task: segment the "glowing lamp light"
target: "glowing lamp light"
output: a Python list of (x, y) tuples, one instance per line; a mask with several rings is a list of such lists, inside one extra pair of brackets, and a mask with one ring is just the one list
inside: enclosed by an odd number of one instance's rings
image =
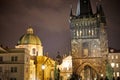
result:
[(42, 70), (46, 69), (45, 68), (45, 65), (42, 65)]
[(114, 69), (115, 63), (112, 62), (111, 65), (112, 69), (113, 67)]
[(103, 77), (103, 74), (101, 74), (101, 77)]
[(69, 63), (67, 61), (65, 62), (64, 63), (64, 67), (69, 67)]

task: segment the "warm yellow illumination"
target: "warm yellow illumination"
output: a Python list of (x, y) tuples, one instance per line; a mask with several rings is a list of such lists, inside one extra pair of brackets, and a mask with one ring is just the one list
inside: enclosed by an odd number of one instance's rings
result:
[(42, 68), (43, 71), (45, 69), (45, 65), (43, 64), (41, 68)]
[(114, 56), (112, 54), (111, 58), (114, 59)]
[(113, 68), (115, 67), (115, 63), (112, 62), (111, 65), (112, 69)]
[(80, 37), (82, 35), (82, 31), (80, 29)]
[(118, 55), (116, 55), (116, 59), (118, 59)]
[(119, 72), (117, 72), (117, 77), (119, 77)]
[(89, 35), (91, 33), (90, 29), (89, 31)]
[(118, 62), (116, 65), (117, 69), (119, 66)]
[(101, 77), (103, 77), (103, 74), (101, 74)]
[(92, 30), (92, 35), (94, 35), (94, 30)]
[(77, 36), (79, 36), (78, 30), (77, 32)]
[(69, 65), (71, 64), (67, 61), (63, 62), (63, 67), (68, 70), (69, 70)]

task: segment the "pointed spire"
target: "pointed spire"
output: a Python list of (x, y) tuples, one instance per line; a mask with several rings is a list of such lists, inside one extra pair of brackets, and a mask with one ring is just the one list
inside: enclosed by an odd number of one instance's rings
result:
[(86, 16), (93, 15), (92, 9), (91, 5), (90, 0), (78, 0), (77, 8), (76, 12), (76, 16)]
[(77, 8), (76, 12), (76, 16), (80, 16), (80, 0), (78, 0)]
[(97, 3), (97, 15), (100, 15), (101, 21), (101, 22), (106, 23), (106, 19), (105, 16), (102, 5), (101, 4), (101, 0)]
[(71, 16), (73, 16), (72, 8), (72, 4), (70, 7), (71, 8), (70, 15)]

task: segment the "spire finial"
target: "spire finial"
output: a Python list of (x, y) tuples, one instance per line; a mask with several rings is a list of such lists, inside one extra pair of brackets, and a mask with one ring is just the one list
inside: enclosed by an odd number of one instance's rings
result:
[(71, 17), (73, 15), (72, 10), (72, 5), (70, 5), (70, 10), (71, 8), (70, 15)]
[(33, 34), (33, 29), (30, 25), (27, 30), (27, 34)]
[(76, 15), (77, 16), (81, 15), (80, 14), (80, 0), (78, 0), (77, 8)]

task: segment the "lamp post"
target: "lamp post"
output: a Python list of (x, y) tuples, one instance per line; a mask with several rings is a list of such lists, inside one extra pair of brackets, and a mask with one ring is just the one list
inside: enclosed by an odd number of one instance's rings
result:
[(112, 61), (111, 66), (113, 70), (113, 80), (114, 80), (115, 75), (114, 77), (114, 71), (115, 63), (113, 62)]
[(44, 80), (44, 73), (45, 65), (43, 63), (41, 69), (42, 67), (42, 80)]
[(101, 79), (99, 80), (103, 80), (103, 74), (101, 74)]

